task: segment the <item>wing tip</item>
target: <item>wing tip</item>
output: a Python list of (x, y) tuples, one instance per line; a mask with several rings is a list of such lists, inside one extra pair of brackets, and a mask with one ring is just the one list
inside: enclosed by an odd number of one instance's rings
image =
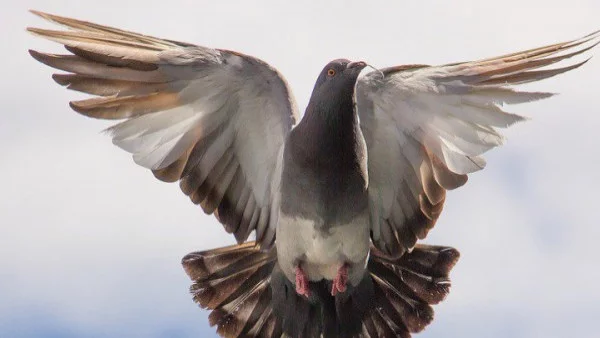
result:
[(553, 75), (552, 76), (561, 74), (578, 68), (582, 66), (588, 62), (593, 58), (593, 55), (592, 55), (580, 62), (567, 66), (564, 67), (551, 69), (550, 71), (554, 71), (557, 73)]
[(58, 84), (62, 86), (67, 86), (71, 84), (71, 83), (68, 78), (70, 76), (67, 74), (58, 74), (54, 73), (56, 74), (52, 74), (52, 79)]
[(94, 117), (91, 115), (87, 113), (89, 112), (85, 109), (80, 105), (79, 106), (77, 101), (70, 101), (69, 103), (69, 107), (76, 112), (85, 116), (90, 117)]
[(35, 50), (31, 49), (28, 49), (28, 52), (32, 58), (33, 58), (39, 62), (44, 63), (44, 59), (45, 53), (39, 52)]
[(43, 31), (45, 31), (47, 30), (43, 29), (35, 27), (27, 27), (26, 30), (31, 33), (35, 35), (41, 35)]
[[(29, 9), (28, 11), (32, 14), (43, 19), (54, 23), (58, 23), (56, 19), (59, 18), (58, 16), (44, 12), (33, 9)], [(27, 31), (31, 32), (35, 34), (34, 30), (39, 30), (38, 28), (28, 27), (27, 26)]]
[(579, 39), (577, 40), (583, 40), (587, 39), (592, 40), (590, 39), (600, 38), (600, 29), (598, 29), (586, 35)]
[(83, 104), (82, 105), (82, 101), (86, 101), (87, 100), (82, 100), (80, 101), (70, 101), (69, 103), (69, 107), (74, 111), (77, 113), (86, 117), (97, 119), (110, 119), (97, 112), (95, 109), (87, 107)]
[(41, 11), (33, 9), (29, 9), (28, 11), (33, 14), (46, 20), (54, 23), (61, 24), (60, 20), (65, 20), (65, 19), (69, 20), (67, 18)]
[(31, 57), (32, 57), (37, 61), (51, 67), (56, 68), (58, 67), (52, 65), (52, 61), (58, 57), (54, 54), (46, 53), (37, 51), (32, 49), (29, 49), (28, 51)]
[(49, 14), (38, 10), (33, 9), (29, 9), (28, 11), (33, 14), (40, 17), (44, 17), (48, 15)]

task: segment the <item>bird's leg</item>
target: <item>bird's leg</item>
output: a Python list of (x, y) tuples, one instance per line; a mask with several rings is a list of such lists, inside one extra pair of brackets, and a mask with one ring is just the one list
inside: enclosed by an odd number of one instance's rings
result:
[(331, 294), (333, 296), (334, 296), (338, 293), (342, 293), (346, 291), (347, 287), (348, 275), (348, 266), (345, 262), (338, 270), (337, 274), (332, 283)]
[(295, 282), (296, 292), (300, 295), (306, 296), (308, 298), (310, 295), (309, 284), (309, 280), (307, 275), (303, 269), (302, 269), (299, 264), (295, 269)]

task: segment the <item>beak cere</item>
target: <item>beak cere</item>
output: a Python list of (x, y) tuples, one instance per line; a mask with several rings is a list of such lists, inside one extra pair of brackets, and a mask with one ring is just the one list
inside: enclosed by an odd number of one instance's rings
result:
[(348, 69), (355, 68), (363, 69), (367, 64), (365, 62), (361, 61), (357, 61), (355, 62), (351, 62), (347, 64), (347, 67)]

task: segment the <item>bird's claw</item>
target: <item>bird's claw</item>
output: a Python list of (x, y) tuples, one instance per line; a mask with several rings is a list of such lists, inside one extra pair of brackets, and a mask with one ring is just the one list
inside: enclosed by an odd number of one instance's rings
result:
[(307, 274), (306, 274), (300, 266), (297, 266), (295, 270), (295, 285), (297, 294), (304, 296), (308, 298), (310, 296), (309, 281)]
[(337, 295), (336, 294), (345, 292), (347, 288), (348, 274), (348, 269), (347, 264), (343, 264), (338, 270), (338, 272), (332, 283), (331, 294), (333, 296)]

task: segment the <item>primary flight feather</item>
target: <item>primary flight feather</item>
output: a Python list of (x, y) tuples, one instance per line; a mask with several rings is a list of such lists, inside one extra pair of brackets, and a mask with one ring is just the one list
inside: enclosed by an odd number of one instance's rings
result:
[[(583, 53), (600, 43), (599, 31), (575, 40), (483, 60), (437, 66), (415, 65), (389, 67), (359, 76), (367, 63), (338, 59), (327, 64), (317, 78), (308, 106), (301, 120), (296, 104), (284, 77), (264, 61), (239, 53), (153, 37), (36, 11), (32, 12), (69, 30), (27, 29), (32, 33), (65, 45), (68, 55), (30, 51), (34, 59), (64, 72), (52, 77), (59, 84), (95, 97), (69, 103), (72, 109), (88, 117), (122, 121), (107, 129), (115, 145), (132, 154), (135, 162), (151, 170), (160, 181), (179, 182), (181, 190), (207, 213), (213, 213), (229, 233), (233, 233), (239, 245), (188, 254), (182, 264), (193, 281), (192, 292), (199, 305), (212, 310), (208, 320), (225, 337), (407, 337), (422, 330), (433, 318), (432, 305), (442, 301), (450, 289), (449, 273), (459, 256), (454, 248), (416, 244), (435, 224), (443, 208), (447, 190), (465, 185), (468, 174), (484, 168), (483, 153), (503, 143), (500, 131), (525, 118), (504, 111), (504, 106), (548, 98), (552, 93), (519, 91), (516, 85), (537, 81), (578, 68), (588, 60), (551, 68), (547, 67)], [(246, 242), (253, 232), (257, 240)]]

